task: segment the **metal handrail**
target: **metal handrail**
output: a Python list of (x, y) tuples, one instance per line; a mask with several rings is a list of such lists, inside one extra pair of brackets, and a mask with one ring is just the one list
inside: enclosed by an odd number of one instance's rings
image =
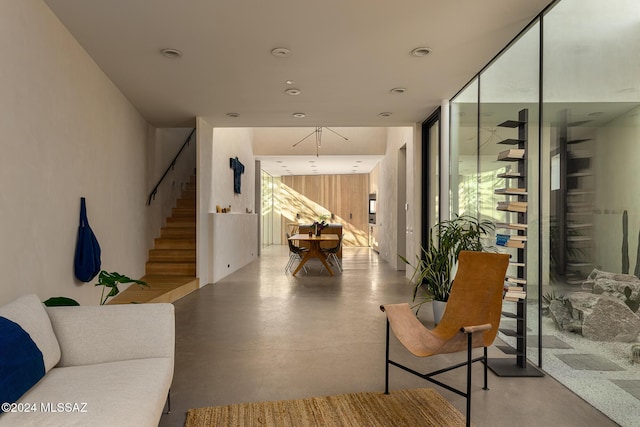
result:
[(191, 139), (194, 134), (196, 129), (194, 128), (189, 135), (178, 152), (177, 153), (160, 179), (153, 189), (150, 194), (147, 202), (147, 206), (151, 205), (151, 201), (155, 199), (156, 194), (160, 185), (170, 170), (174, 169), (177, 160), (180, 155), (184, 149), (189, 143)]

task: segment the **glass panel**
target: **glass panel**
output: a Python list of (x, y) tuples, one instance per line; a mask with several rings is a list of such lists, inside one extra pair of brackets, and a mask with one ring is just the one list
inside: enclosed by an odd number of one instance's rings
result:
[[(450, 124), (450, 214), (466, 214), (477, 215), (477, 197), (478, 193), (477, 180), (477, 172), (478, 158), (477, 154), (478, 144), (477, 133), (478, 121), (478, 82), (476, 78), (450, 102)], [(445, 217), (449, 214), (445, 212)]]
[(429, 198), (430, 196), (428, 217), (429, 221), (429, 227), (431, 227), (437, 223), (439, 219), (439, 210), (440, 196), (439, 192), (440, 182), (440, 158), (439, 154), (440, 138), (439, 132), (440, 126), (440, 121), (438, 120), (432, 124), (429, 130)]
[[(631, 362), (633, 343), (638, 344), (640, 291), (640, 251), (638, 238), (640, 230), (640, 198), (637, 194), (640, 124), (640, 3), (635, 0), (563, 0), (544, 17), (544, 63), (542, 175), (543, 239), (543, 293), (547, 307), (543, 319), (543, 334), (572, 347), (570, 353), (582, 355), (593, 363), (609, 362), (609, 368), (584, 368), (566, 358), (567, 350), (552, 347), (544, 349), (543, 364), (545, 370), (621, 425), (636, 425), (640, 415), (638, 397), (629, 387), (640, 384), (640, 368)], [(627, 329), (630, 319), (635, 326)]]
[(496, 239), (492, 241), (502, 252), (511, 254), (511, 265), (507, 273), (507, 284), (524, 290), (527, 294), (524, 301), (504, 301), (503, 310), (518, 316), (519, 321), (509, 317), (502, 317), (500, 338), (518, 352), (514, 364), (521, 368), (526, 366), (525, 357), (538, 364), (539, 289), (538, 266), (538, 211), (539, 85), (539, 24), (535, 24), (516, 41), (480, 75), (480, 149), (478, 183), (479, 210), (482, 218), (492, 220), (496, 225)]
[(269, 174), (263, 171), (262, 172), (262, 196), (261, 194), (262, 208), (261, 224), (262, 230), (262, 247), (265, 247), (274, 244), (273, 238), (274, 234), (274, 187), (273, 177)]

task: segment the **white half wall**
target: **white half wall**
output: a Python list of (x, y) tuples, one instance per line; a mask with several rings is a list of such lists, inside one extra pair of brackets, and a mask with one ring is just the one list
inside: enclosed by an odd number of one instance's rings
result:
[(257, 259), (258, 251), (258, 214), (224, 213), (210, 213), (211, 217), (213, 244), (213, 256), (211, 261), (213, 266), (213, 284)]
[(42, 1), (0, 1), (0, 50), (3, 54), (0, 70), (0, 131), (2, 153), (0, 157), (0, 269), (2, 276), (0, 287), (0, 305), (26, 293), (36, 293), (41, 300), (54, 296), (69, 296), (84, 304), (98, 304), (101, 289), (78, 281), (74, 276), (73, 263), (79, 219), (80, 198), (86, 196), (89, 222), (102, 247), (102, 268), (136, 278), (143, 276), (148, 247), (146, 220), (146, 175), (148, 124), (76, 41)]
[[(201, 286), (212, 283), (229, 274), (257, 257), (259, 237), (255, 212), (255, 162), (253, 154), (253, 130), (245, 128), (214, 128), (202, 118), (198, 118), (196, 128), (198, 144), (197, 163), (198, 176), (197, 221), (197, 272)], [(229, 159), (237, 157), (244, 166), (244, 172), (241, 176), (241, 194), (234, 193), (234, 170), (230, 168)], [(225, 221), (223, 228), (217, 228), (220, 221), (215, 221), (216, 204), (222, 208), (231, 206), (232, 213), (222, 215), (234, 216), (234, 221)], [(242, 235), (243, 243), (234, 242)], [(255, 224), (255, 230), (244, 221)], [(251, 215), (246, 214), (247, 209), (251, 211)], [(240, 218), (251, 218), (247, 221)]]

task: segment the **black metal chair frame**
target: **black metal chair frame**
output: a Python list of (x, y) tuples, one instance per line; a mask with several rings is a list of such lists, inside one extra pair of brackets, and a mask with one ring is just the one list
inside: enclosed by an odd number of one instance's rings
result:
[[(290, 236), (287, 232), (286, 237), (288, 242), (290, 253), (288, 262), (285, 267), (285, 272), (290, 271), (296, 259), (300, 262), (302, 259), (302, 254), (309, 249), (299, 247), (293, 244), (292, 240), (289, 240)], [(309, 273), (307, 268), (306, 265), (303, 265), (303, 269), (305, 273)]]
[(325, 249), (321, 249), (324, 254), (326, 255), (328, 260), (331, 261), (333, 260), (338, 268), (338, 269), (341, 273), (343, 270), (342, 265), (340, 259), (336, 256), (340, 249), (343, 237), (343, 235), (340, 235), (337, 245), (334, 247), (327, 248)]
[[(385, 394), (389, 394), (389, 366), (390, 364), (412, 374), (446, 389), (466, 398), (466, 426), (470, 426), (471, 398), (471, 384), (472, 364), (479, 361), (483, 362), (484, 368), (484, 384), (483, 389), (488, 391), (487, 351), (487, 347), (483, 347), (483, 356), (472, 358), (472, 336), (474, 331), (468, 331), (461, 327), (461, 332), (467, 333), (467, 361), (445, 368), (423, 374), (399, 363), (389, 359), (389, 348), (390, 324), (387, 319), (386, 334), (386, 355), (385, 378)], [(431, 377), (462, 367), (467, 365), (467, 377), (466, 392), (455, 388), (449, 385), (437, 380)]]

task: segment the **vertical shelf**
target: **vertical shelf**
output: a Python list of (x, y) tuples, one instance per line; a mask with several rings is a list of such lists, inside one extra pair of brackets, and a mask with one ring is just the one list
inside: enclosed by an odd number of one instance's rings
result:
[(589, 183), (593, 181), (591, 153), (584, 148), (584, 143), (592, 139), (586, 138), (572, 138), (573, 129), (590, 121), (569, 122), (569, 110), (563, 110), (558, 113), (558, 153), (559, 161), (560, 187), (557, 191), (556, 200), (557, 239), (558, 245), (556, 252), (557, 265), (556, 270), (559, 276), (564, 277), (566, 285), (581, 285), (593, 267), (591, 250), (592, 244), (591, 236), (593, 215), (592, 197), (593, 191)]
[[(488, 359), (487, 365), (497, 376), (514, 377), (540, 377), (544, 374), (527, 362), (527, 349), (526, 340), (527, 324), (526, 301), (527, 279), (526, 261), (527, 233), (528, 188), (527, 183), (528, 175), (527, 171), (528, 131), (528, 109), (522, 109), (518, 115), (518, 120), (508, 120), (499, 124), (499, 127), (517, 129), (518, 133), (517, 138), (509, 138), (498, 143), (510, 147), (500, 152), (498, 156), (499, 161), (512, 162), (518, 169), (513, 168), (497, 177), (504, 178), (508, 183), (505, 188), (494, 190), (495, 194), (504, 196), (505, 200), (498, 203), (497, 211), (505, 211), (506, 222), (496, 226), (504, 231), (497, 234), (497, 243), (502, 246), (516, 249), (517, 253), (516, 259), (510, 263), (518, 271), (515, 276), (506, 278), (505, 290), (516, 288), (518, 292), (522, 292), (523, 297), (514, 302), (516, 306), (516, 313), (503, 311), (503, 317), (516, 320), (516, 329), (499, 329), (503, 334), (514, 337), (516, 341), (515, 356), (515, 361), (511, 358), (494, 358)], [(515, 216), (515, 222), (511, 222)]]

